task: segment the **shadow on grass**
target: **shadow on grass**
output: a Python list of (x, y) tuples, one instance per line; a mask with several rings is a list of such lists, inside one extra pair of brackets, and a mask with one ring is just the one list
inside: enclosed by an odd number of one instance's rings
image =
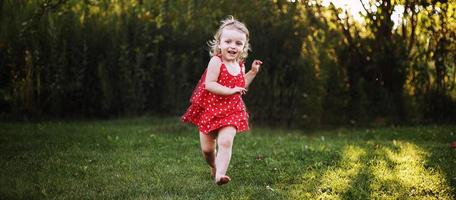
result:
[(452, 141), (456, 141), (456, 132), (452, 130), (456, 130), (456, 126), (446, 125), (448, 126), (419, 126), (397, 127), (390, 127), (368, 128), (344, 128), (344, 127), (331, 130), (320, 131), (312, 132), (300, 132), (303, 134), (317, 136), (323, 135), (327, 136), (334, 137), (341, 139), (361, 140), (370, 141), (368, 140), (377, 141), (384, 141), (403, 140), (417, 143), (426, 142), (424, 143), (430, 142), (441, 143), (447, 145)]
[[(232, 164), (235, 177), (237, 177), (236, 182), (240, 188), (256, 188), (253, 190), (249, 189), (249, 194), (248, 199), (290, 199), (290, 197), (285, 191), (289, 190), (291, 186), (310, 186), (308, 187), (301, 187), (299, 191), (313, 191), (318, 181), (322, 176), (322, 172), (329, 168), (334, 166), (340, 158), (337, 152), (339, 149), (336, 147), (330, 147), (321, 142), (313, 143), (302, 142), (298, 140), (284, 140), (278, 139), (274, 141), (259, 141), (264, 145), (272, 147), (266, 151), (247, 151), (246, 147), (240, 147), (238, 151), (248, 152), (240, 157)], [(303, 170), (306, 171), (316, 172), (311, 174), (306, 174), (306, 185), (301, 185), (302, 178), (301, 174)], [(282, 142), (286, 142), (286, 148), (284, 148)], [(246, 141), (247, 145), (251, 141)]]
[[(310, 193), (306, 194), (306, 197), (310, 197), (319, 199), (334, 198), (343, 198), (344, 195), (351, 198), (359, 199), (363, 197), (362, 194), (360, 197), (358, 185), (362, 183), (356, 182), (358, 177), (359, 182), (362, 178), (362, 174), (359, 172), (363, 170), (362, 160), (366, 157), (366, 150), (357, 145), (346, 143), (340, 146), (340, 159), (337, 164), (329, 168), (322, 172), (322, 176), (318, 180), (317, 186), (314, 186), (315, 190)], [(356, 187), (356, 190), (352, 190), (353, 187)]]
[(446, 181), (450, 187), (450, 192), (455, 199), (456, 197), (456, 172), (455, 168), (456, 164), (456, 149), (453, 149), (448, 146), (444, 145), (435, 145), (431, 146), (422, 147), (430, 154), (426, 157), (426, 161), (424, 164), (425, 168), (433, 170), (441, 171), (445, 177), (444, 177)]
[(364, 165), (363, 165), (362, 169), (360, 169), (357, 175), (352, 180), (352, 182), (349, 187), (341, 196), (342, 199), (348, 199), (346, 200), (357, 199), (370, 199), (370, 198), (372, 191), (369, 184), (365, 183), (370, 183), (373, 177), (372, 172), (368, 166)]
[[(427, 160), (424, 156), (430, 151), (424, 149), (413, 143), (405, 141), (392, 142), (373, 142), (369, 141), (363, 144), (343, 143), (333, 150), (339, 152), (338, 158), (338, 162), (333, 165), (323, 168), (306, 170), (299, 172), (301, 180), (292, 182), (289, 190), (287, 196), (293, 198), (321, 199), (330, 198), (353, 199), (397, 198), (402, 199), (417, 197), (452, 199), (454, 196), (451, 190), (452, 184), (448, 181), (442, 180), (441, 173), (425, 167), (422, 163), (429, 162), (434, 163), (436, 168), (441, 165), (446, 166), (450, 165)], [(325, 157), (319, 157), (321, 162), (327, 162)], [(280, 183), (275, 185), (280, 188)]]

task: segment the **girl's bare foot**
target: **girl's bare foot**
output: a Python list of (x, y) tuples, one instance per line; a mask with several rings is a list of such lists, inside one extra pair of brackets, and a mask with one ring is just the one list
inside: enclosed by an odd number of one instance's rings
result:
[(224, 175), (220, 176), (221, 177), (215, 179), (216, 184), (218, 185), (222, 185), (227, 183), (231, 180), (230, 177), (226, 176), (227, 175)]

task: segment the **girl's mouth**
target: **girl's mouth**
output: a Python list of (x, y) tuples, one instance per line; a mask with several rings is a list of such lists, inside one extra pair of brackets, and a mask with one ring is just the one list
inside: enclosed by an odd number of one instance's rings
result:
[(229, 50), (227, 52), (232, 55), (233, 55), (233, 56), (237, 54), (237, 51)]

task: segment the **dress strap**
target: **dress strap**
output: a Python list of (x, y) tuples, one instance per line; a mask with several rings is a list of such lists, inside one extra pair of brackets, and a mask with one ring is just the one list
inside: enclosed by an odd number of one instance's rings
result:
[(220, 59), (223, 64), (223, 59), (221, 54), (217, 54), (216, 56), (220, 58)]
[[(241, 72), (244, 72), (245, 64), (244, 66), (245, 62), (246, 61), (242, 60), (239, 62), (240, 69), (241, 67)], [(224, 64), (223, 59), (221, 54), (219, 54), (215, 55), (215, 56), (219, 57), (222, 63), (223, 66)]]

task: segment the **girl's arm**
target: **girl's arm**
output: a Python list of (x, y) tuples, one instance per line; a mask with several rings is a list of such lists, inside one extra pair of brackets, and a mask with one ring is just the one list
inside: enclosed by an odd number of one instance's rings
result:
[(244, 76), (245, 81), (246, 85), (246, 88), (248, 88), (250, 84), (253, 80), (258, 72), (261, 66), (262, 62), (263, 61), (258, 60), (254, 60), (252, 64), (251, 70), (247, 73)]
[(205, 89), (209, 91), (210, 92), (220, 95), (231, 95), (237, 93), (245, 94), (246, 90), (245, 88), (238, 87), (232, 88), (226, 87), (217, 83), (218, 78), (220, 71), (221, 61), (219, 57), (213, 56), (215, 57), (212, 57), (208, 65), (205, 82)]

